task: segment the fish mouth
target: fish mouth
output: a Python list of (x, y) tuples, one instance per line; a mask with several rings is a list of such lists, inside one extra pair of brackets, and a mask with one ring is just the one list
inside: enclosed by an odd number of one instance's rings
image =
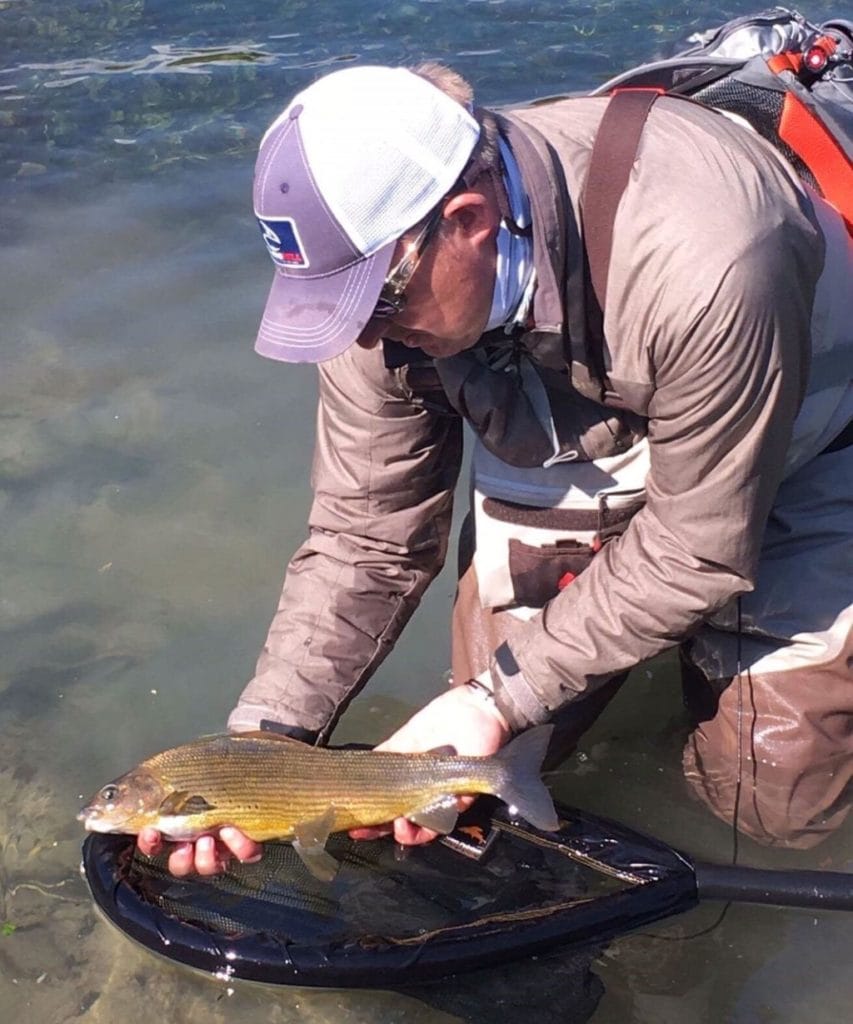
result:
[(77, 821), (82, 822), (86, 831), (106, 834), (121, 831), (121, 828), (114, 823), (101, 817), (100, 812), (96, 809), (85, 807), (76, 816)]

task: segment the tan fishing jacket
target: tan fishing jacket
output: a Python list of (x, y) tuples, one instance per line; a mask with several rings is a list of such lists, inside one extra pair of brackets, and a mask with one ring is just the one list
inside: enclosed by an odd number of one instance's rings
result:
[[(585, 291), (578, 203), (594, 135), (606, 101), (584, 97), (506, 113), (499, 123), (518, 160), (532, 206), (537, 287), (532, 310), (533, 329), (513, 339), (493, 331), (473, 350), (439, 362), (399, 355), (396, 345), (365, 352), (357, 346), (322, 366), (309, 538), (294, 556), (257, 670), (228, 721), (232, 729), (256, 728), (261, 719), (272, 719), (326, 739), (339, 715), (389, 651), (445, 557), (466, 419), (489, 450), (511, 465), (534, 466), (554, 457), (590, 459), (615, 454), (647, 435), (651, 454), (645, 505), (619, 539), (606, 545), (583, 574), (525, 625), (523, 639), (500, 651), (493, 669), (498, 703), (515, 729), (547, 719), (552, 710), (681, 639), (738, 593), (752, 589), (765, 523), (782, 476), (820, 451), (838, 429), (839, 394), (822, 390), (837, 341), (838, 308), (813, 317), (816, 289), (824, 267), (826, 243), (809, 197), (789, 166), (755, 134), (700, 106), (664, 97), (653, 107), (616, 220), (605, 315), (605, 363), (612, 392), (604, 398), (585, 336)], [(525, 392), (523, 366), (533, 367), (547, 390), (557, 438), (548, 434)], [(807, 432), (792, 455), (792, 431), (805, 395), (814, 391)], [(811, 349), (820, 353), (820, 366), (810, 367)]]

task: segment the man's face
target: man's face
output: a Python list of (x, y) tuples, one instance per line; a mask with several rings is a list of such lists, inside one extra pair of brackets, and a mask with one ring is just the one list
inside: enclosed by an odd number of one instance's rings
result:
[[(373, 348), (382, 337), (399, 342), (411, 348), (419, 348), (434, 358), (447, 358), (473, 346), (483, 333), (490, 312), (494, 287), (496, 250), (495, 237), (499, 222), (499, 214), (490, 196), (476, 191), (453, 196), (446, 204), (440, 228), (424, 250), (405, 292), (406, 304), (402, 312), (389, 319), (373, 319), (357, 341), (362, 347)], [(404, 244), (400, 242), (394, 260), (401, 254)]]

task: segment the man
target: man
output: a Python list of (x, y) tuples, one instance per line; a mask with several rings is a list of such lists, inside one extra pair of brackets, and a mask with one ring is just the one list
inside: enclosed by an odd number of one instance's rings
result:
[[(320, 398), (309, 538), (294, 557), (257, 671), (228, 721), (234, 731), (270, 727), (313, 742), (325, 742), (340, 714), (386, 655), (444, 560), (465, 421), (474, 429), (473, 513), (463, 536), (453, 638), (453, 683), (383, 745), (398, 750), (424, 750), (450, 743), (462, 754), (488, 754), (534, 723), (556, 718), (564, 752), (595, 718), (635, 663), (682, 643), (686, 681), (697, 723), (685, 752), (685, 776), (713, 811), (760, 841), (803, 846), (817, 842), (847, 815), (851, 773), (851, 482), (850, 465), (851, 253), (843, 222), (760, 137), (712, 110), (670, 98), (658, 99), (648, 117), (613, 229), (600, 356), (594, 350), (594, 306), (586, 279), (584, 185), (606, 99), (569, 99), (498, 115), (472, 108), (467, 84), (450, 70), (426, 65), (418, 70), (358, 67), (327, 75), (299, 94), (266, 133), (256, 167), (255, 212), (276, 270), (256, 350), (274, 360), (319, 362)], [(218, 872), (229, 854), (249, 860), (260, 848), (232, 828), (172, 852), (172, 871)], [(402, 819), (392, 829), (401, 843), (426, 842), (433, 835)], [(160, 848), (158, 835), (139, 837), (146, 853)], [(741, 772), (749, 783), (745, 800), (735, 799)]]

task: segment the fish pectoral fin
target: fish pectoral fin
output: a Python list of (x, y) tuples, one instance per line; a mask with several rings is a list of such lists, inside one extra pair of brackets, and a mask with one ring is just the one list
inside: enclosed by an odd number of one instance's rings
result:
[(336, 875), (340, 866), (337, 860), (325, 850), (325, 845), (334, 825), (335, 817), (335, 808), (331, 805), (324, 814), (317, 818), (299, 823), (294, 830), (293, 848), (310, 872), (318, 879), (328, 882), (332, 881)]
[(458, 816), (456, 797), (452, 794), (445, 794), (433, 803), (405, 816), (416, 824), (442, 834), (448, 834), (454, 830)]
[(210, 804), (201, 794), (192, 794), (187, 791), (175, 791), (165, 798), (159, 809), (159, 814), (165, 816), (203, 813), (215, 809), (215, 805)]

